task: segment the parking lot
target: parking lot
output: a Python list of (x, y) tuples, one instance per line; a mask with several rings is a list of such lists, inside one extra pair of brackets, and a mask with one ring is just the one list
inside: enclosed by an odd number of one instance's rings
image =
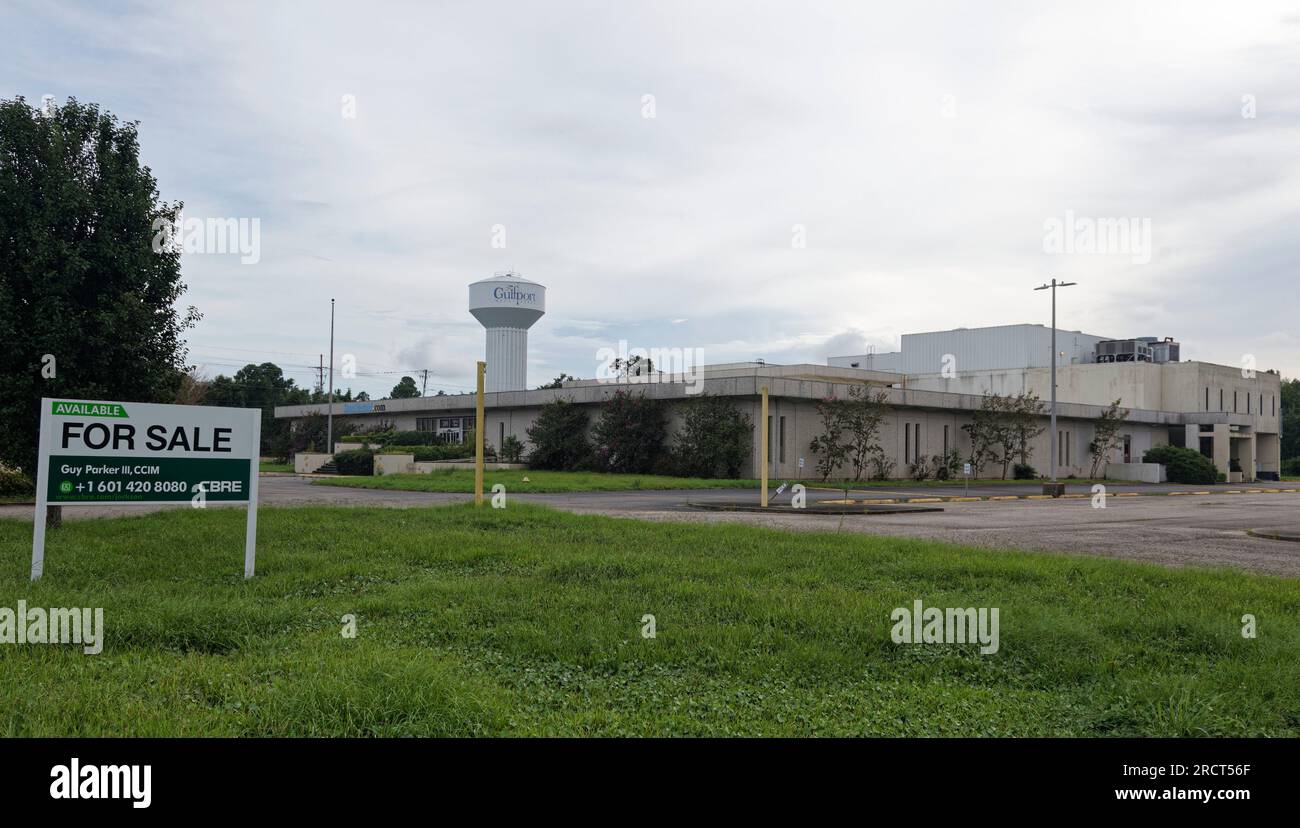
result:
[[(945, 540), (990, 549), (1019, 549), (1097, 555), (1175, 566), (1213, 566), (1300, 577), (1300, 542), (1249, 535), (1249, 530), (1286, 537), (1300, 537), (1300, 492), (1251, 492), (1249, 487), (1110, 486), (1105, 508), (1096, 508), (1088, 486), (1072, 486), (1069, 499), (940, 501), (941, 512), (838, 516), (702, 511), (691, 506), (701, 500), (752, 503), (758, 499), (754, 490), (648, 491), (510, 495), (523, 501), (543, 503), (569, 511), (667, 521), (736, 521), (793, 530), (857, 532)], [(316, 505), (414, 507), (466, 501), (470, 496), (316, 486), (298, 477), (262, 477), (260, 502), (265, 506)], [(853, 492), (850, 497), (873, 499), (943, 498), (964, 496), (961, 490), (904, 487)], [(64, 507), (67, 520), (134, 514), (166, 507)], [(996, 486), (972, 489), (970, 496), (1035, 498), (1038, 486)], [(31, 520), (32, 506), (0, 506), (0, 517)], [(809, 490), (809, 500), (842, 498), (842, 491)], [(772, 502), (788, 503), (788, 491)]]

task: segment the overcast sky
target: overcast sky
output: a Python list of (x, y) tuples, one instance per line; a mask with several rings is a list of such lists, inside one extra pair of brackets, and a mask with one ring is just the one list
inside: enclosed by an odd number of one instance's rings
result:
[[(903, 332), (1049, 320), (1048, 294), (1030, 289), (1053, 276), (1080, 282), (1060, 295), (1060, 326), (1108, 336), (1177, 336), (1185, 357), (1235, 365), (1252, 353), (1260, 367), (1300, 376), (1300, 4), (1267, 2), (720, 3), (155, 3), (6, 2), (0, 9), (3, 96), (78, 98), (140, 123), (142, 152), (166, 200), (184, 200), (186, 217), (260, 218), (260, 261), (242, 265), (238, 255), (188, 254), (183, 260), (187, 297), (205, 316), (190, 337), (191, 359), (211, 375), (270, 359), (307, 387), (328, 344), (329, 297), (338, 298), (336, 354), (354, 353), (361, 376), (335, 384), (384, 396), (400, 375), (428, 367), (432, 389), (467, 390), (483, 350), (483, 330), (467, 312), (467, 283), (511, 267), (548, 287), (548, 314), (531, 330), (530, 385), (565, 373), (593, 377), (602, 346), (702, 347), (706, 361), (824, 362), (826, 356), (895, 349)], [(1070, 212), (1078, 219), (1149, 220), (1151, 250), (1049, 252), (1046, 229)], [(505, 248), (493, 247), (494, 226), (503, 225)]]

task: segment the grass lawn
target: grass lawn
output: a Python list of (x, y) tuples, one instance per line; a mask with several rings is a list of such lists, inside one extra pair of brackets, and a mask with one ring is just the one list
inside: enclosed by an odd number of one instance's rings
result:
[(259, 471), (264, 472), (286, 472), (290, 473), (294, 472), (294, 466), (290, 463), (284, 463), (284, 464), (261, 461), (259, 464)]
[[(758, 481), (742, 479), (707, 479), (674, 477), (670, 476), (522, 470), (508, 471), (488, 471), (484, 472), (485, 490), (489, 492), (495, 483), (504, 484), (508, 493), (536, 492), (541, 493), (674, 489), (758, 488)], [(448, 493), (469, 493), (474, 491), (474, 471), (470, 469), (447, 469), (425, 474), (401, 474), (367, 477), (318, 478), (312, 482), (317, 485)], [(526, 476), (530, 482), (522, 482)]]
[[(308, 508), (260, 510), (258, 577), (242, 580), (243, 510), (181, 510), (132, 518), (71, 521), (49, 536), (45, 579), (29, 585), (30, 523), (0, 520), (0, 607), (103, 607), (108, 639), (101, 655), (83, 655), (77, 646), (0, 645), (0, 732), (10, 736), (553, 735), (1300, 735), (1300, 581), (1222, 571), (1172, 570), (1106, 559), (982, 551), (939, 543), (858, 535), (788, 533), (748, 526), (657, 523), (575, 515), (517, 502), (504, 511), (463, 505), (417, 509)], [(890, 641), (890, 611), (918, 599), (933, 607), (1000, 607), (1000, 651), (981, 657), (975, 645), (897, 646)], [(1258, 638), (1242, 639), (1239, 620), (1247, 612), (1258, 618)], [(642, 638), (641, 618), (656, 615), (657, 638)], [(341, 637), (343, 615), (356, 615), (357, 637)]]

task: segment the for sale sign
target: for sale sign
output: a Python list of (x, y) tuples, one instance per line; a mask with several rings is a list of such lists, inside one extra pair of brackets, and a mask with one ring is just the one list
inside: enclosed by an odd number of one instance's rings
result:
[(43, 569), (45, 510), (47, 504), (106, 505), (162, 504), (185, 501), (204, 506), (208, 501), (250, 504), (246, 550), (246, 576), (252, 575), (261, 417), (260, 410), (79, 400), (44, 399), (42, 403), (32, 577), (39, 578)]

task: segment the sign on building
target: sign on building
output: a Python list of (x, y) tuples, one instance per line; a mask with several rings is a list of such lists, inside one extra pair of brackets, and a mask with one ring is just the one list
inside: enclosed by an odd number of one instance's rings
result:
[(245, 555), (245, 578), (254, 573), (261, 411), (253, 409), (54, 399), (42, 399), (31, 580), (39, 579), (43, 572), (46, 511), (48, 505), (106, 506), (163, 504), (187, 501), (248, 503)]

